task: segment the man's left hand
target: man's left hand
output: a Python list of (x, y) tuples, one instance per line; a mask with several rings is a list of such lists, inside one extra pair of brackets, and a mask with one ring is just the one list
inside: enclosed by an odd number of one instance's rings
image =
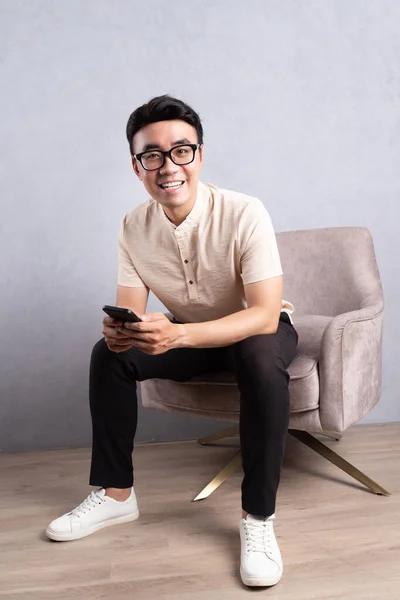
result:
[(163, 313), (148, 313), (141, 316), (142, 322), (138, 323), (130, 322), (125, 322), (124, 326), (119, 327), (118, 330), (123, 334), (132, 342), (133, 346), (150, 355), (155, 355), (164, 353), (171, 349), (179, 347), (178, 340), (181, 338), (183, 325), (181, 324), (172, 323)]

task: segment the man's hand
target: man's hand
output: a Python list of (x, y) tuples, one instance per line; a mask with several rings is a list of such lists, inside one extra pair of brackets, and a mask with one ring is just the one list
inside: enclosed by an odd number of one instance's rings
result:
[(134, 344), (130, 341), (128, 341), (125, 335), (118, 330), (123, 326), (123, 322), (119, 320), (114, 319), (107, 315), (103, 320), (103, 333), (107, 345), (110, 350), (117, 353), (123, 352), (132, 348)]
[(124, 339), (129, 348), (133, 347), (137, 348), (146, 353), (152, 355), (162, 354), (173, 348), (179, 347), (179, 342), (183, 333), (182, 329), (183, 325), (170, 322), (168, 318), (162, 313), (151, 313), (140, 316), (143, 322), (139, 323), (127, 322), (122, 326), (116, 328), (118, 333), (123, 337), (118, 340)]

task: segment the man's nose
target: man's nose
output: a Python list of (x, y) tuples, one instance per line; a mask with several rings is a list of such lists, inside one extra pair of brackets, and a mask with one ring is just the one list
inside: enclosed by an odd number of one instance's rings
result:
[(174, 173), (178, 172), (179, 168), (179, 166), (174, 163), (171, 159), (170, 157), (166, 156), (164, 165), (162, 166), (160, 170), (160, 174), (173, 173)]

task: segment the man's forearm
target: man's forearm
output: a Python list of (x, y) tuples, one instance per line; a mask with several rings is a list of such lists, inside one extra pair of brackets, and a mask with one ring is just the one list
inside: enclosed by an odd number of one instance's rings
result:
[(177, 340), (177, 347), (205, 348), (220, 347), (230, 345), (254, 335), (263, 334), (274, 334), (277, 330), (280, 315), (270, 314), (268, 310), (262, 307), (257, 306), (240, 311), (217, 320), (198, 323), (191, 323), (180, 325), (180, 333)]

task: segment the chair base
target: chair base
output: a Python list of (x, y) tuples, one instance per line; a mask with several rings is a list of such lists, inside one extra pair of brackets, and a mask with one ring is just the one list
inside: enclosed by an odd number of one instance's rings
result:
[(235, 425), (205, 437), (198, 439), (198, 443), (202, 445), (208, 445), (216, 441), (239, 434), (239, 425)]
[(389, 492), (354, 466), (340, 456), (309, 433), (304, 431), (294, 430), (289, 430), (290, 434), (336, 466), (361, 483), (374, 493), (379, 495), (390, 496)]
[[(378, 495), (390, 496), (390, 493), (381, 486), (321, 442), (308, 432), (290, 429), (289, 433), (298, 440), (303, 443), (368, 488), (369, 490)], [(210, 496), (242, 463), (240, 450), (229, 462), (193, 500), (194, 501), (202, 500)], [(219, 440), (239, 434), (239, 426), (236, 425), (199, 439), (198, 443), (202, 445), (209, 445)], [(340, 434), (333, 432), (321, 432), (322, 434), (337, 440), (341, 438)]]
[(212, 480), (193, 500), (193, 502), (205, 499), (221, 485), (242, 463), (241, 455), (240, 450), (229, 462)]

